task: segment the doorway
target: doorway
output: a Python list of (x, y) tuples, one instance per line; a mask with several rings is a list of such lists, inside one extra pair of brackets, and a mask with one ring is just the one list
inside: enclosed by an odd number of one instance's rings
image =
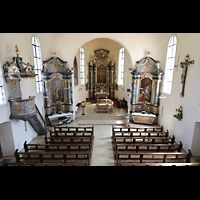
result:
[(199, 157), (199, 161), (200, 159), (200, 122), (196, 122), (195, 125), (192, 144), (191, 151), (192, 151), (192, 155), (196, 157), (196, 156)]

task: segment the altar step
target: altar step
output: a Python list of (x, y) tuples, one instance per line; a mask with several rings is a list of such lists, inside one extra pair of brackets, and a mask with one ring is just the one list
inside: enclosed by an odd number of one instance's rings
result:
[(124, 123), (124, 116), (101, 116), (103, 117), (97, 116), (80, 116), (76, 117), (76, 119), (79, 125), (123, 125)]
[(87, 120), (123, 120), (124, 118), (124, 116), (88, 116), (85, 115), (81, 116), (76, 116), (76, 119)]

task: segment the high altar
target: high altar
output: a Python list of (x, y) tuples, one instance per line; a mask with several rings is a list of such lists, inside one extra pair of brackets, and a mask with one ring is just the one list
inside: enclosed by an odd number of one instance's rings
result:
[(117, 89), (117, 84), (115, 81), (115, 63), (114, 63), (110, 60), (109, 51), (102, 49), (94, 51), (94, 54), (95, 52), (94, 58), (90, 61), (89, 66), (88, 83), (86, 85), (86, 89), (89, 90), (89, 99), (103, 99), (108, 98), (114, 100), (115, 96), (115, 89)]
[(156, 124), (159, 113), (159, 99), (161, 83), (163, 72), (160, 68), (160, 62), (155, 60), (148, 56), (147, 57), (140, 59), (142, 60), (137, 61), (135, 67), (131, 73), (132, 75), (132, 92), (131, 103), (130, 120), (134, 122), (134, 123), (149, 124)]

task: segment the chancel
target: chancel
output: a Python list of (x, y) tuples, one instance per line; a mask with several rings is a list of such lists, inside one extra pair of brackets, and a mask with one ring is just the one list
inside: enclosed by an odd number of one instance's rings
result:
[(9, 166), (155, 166), (200, 166), (200, 123), (199, 119), (200, 107), (199, 78), (200, 70), (199, 66), (200, 60), (198, 47), (200, 39), (200, 33), (95, 33), (0, 33), (0, 40), (0, 165)]

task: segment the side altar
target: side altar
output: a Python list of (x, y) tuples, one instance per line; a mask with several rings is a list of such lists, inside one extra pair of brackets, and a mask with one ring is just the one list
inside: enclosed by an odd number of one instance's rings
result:
[(48, 60), (44, 61), (43, 62), (43, 72), (42, 70), (43, 75), (44, 87), (44, 100), (45, 114), (45, 118), (48, 126), (49, 125), (55, 125), (63, 123), (69, 123), (74, 120), (73, 119), (73, 109), (72, 88), (72, 73), (70, 69), (68, 67), (68, 63), (55, 56), (56, 53), (53, 54), (55, 55)]
[(131, 121), (135, 123), (148, 124), (157, 124), (157, 120), (159, 113), (159, 99), (160, 93), (161, 83), (163, 72), (160, 67), (160, 62), (155, 60), (151, 57), (147, 56), (136, 62), (136, 64), (132, 72), (131, 71), (132, 77), (132, 89), (131, 100), (130, 121)]

